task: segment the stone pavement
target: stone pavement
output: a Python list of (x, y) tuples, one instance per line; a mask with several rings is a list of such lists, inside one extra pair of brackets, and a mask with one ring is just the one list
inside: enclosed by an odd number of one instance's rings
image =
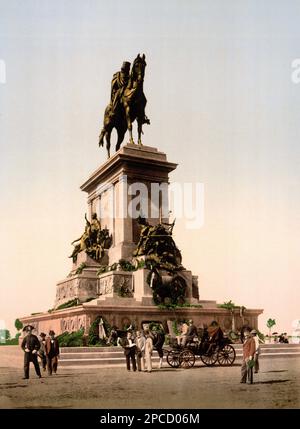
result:
[[(217, 366), (209, 368), (197, 361), (195, 367), (191, 369), (173, 369), (166, 365), (160, 370), (154, 368), (152, 373), (127, 372), (124, 362), (124, 367), (105, 368), (89, 368), (71, 369), (60, 367), (57, 375), (50, 377), (46, 375), (41, 379), (37, 378), (32, 367), (30, 372), (31, 378), (27, 380), (22, 380), (22, 361), (19, 354), (8, 361), (6, 352), (0, 346), (0, 408), (95, 408), (99, 409), (140, 408), (158, 409), (169, 408), (226, 408), (300, 408), (300, 357), (265, 359), (261, 361), (261, 372), (255, 376), (253, 385), (244, 385), (239, 383), (240, 377), (240, 365), (224, 368)], [(7, 359), (1, 358), (3, 354)]]

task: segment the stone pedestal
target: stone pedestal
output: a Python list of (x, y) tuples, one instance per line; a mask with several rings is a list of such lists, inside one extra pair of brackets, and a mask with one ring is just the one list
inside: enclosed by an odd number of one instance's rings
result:
[(70, 301), (77, 299), (78, 303), (82, 303), (93, 298), (97, 298), (98, 294), (98, 277), (97, 273), (101, 265), (108, 265), (108, 252), (106, 249), (103, 257), (98, 263), (90, 257), (83, 251), (78, 254), (76, 263), (73, 263), (71, 271), (67, 278), (57, 283), (56, 290), (56, 297), (54, 307), (54, 309)]
[(104, 254), (100, 261), (98, 262), (93, 259), (84, 251), (80, 252), (77, 257), (77, 261), (72, 265), (72, 269), (71, 273), (74, 273), (84, 265), (84, 268), (96, 268), (98, 269), (100, 265), (107, 265), (109, 260), (108, 255), (108, 250), (104, 250)]
[(89, 215), (96, 212), (101, 221), (101, 225), (108, 228), (113, 237), (113, 243), (109, 251), (109, 263), (112, 264), (122, 259), (130, 258), (139, 238), (140, 229), (135, 216), (131, 214), (131, 209), (136, 207), (135, 200), (137, 190), (146, 190), (148, 194), (141, 203), (142, 212), (151, 224), (157, 224), (160, 219), (167, 222), (169, 206), (167, 191), (161, 198), (157, 191), (159, 186), (167, 190), (169, 179), (168, 174), (176, 168), (177, 164), (168, 162), (165, 154), (151, 147), (128, 144), (124, 146), (99, 168), (91, 176), (80, 188), (88, 194)]
[[(96, 282), (96, 286), (93, 290), (93, 295), (96, 299), (90, 303), (104, 306), (116, 304), (117, 305), (128, 305), (133, 306), (135, 305), (150, 306), (154, 305), (152, 290), (147, 281), (149, 270), (145, 268), (143, 268), (133, 272), (129, 272), (120, 270), (116, 270), (104, 273), (98, 276)], [(189, 304), (199, 304), (199, 298), (198, 290), (193, 289), (193, 277), (191, 271), (183, 270), (178, 272), (178, 275), (182, 277), (186, 283), (186, 290), (185, 301)], [(163, 277), (167, 277), (168, 273), (161, 272)]]
[[(140, 227), (136, 218), (140, 212), (138, 208), (134, 214), (133, 209), (139, 207), (142, 213), (148, 220), (150, 224), (156, 224), (162, 221), (168, 222), (169, 205), (168, 194), (169, 173), (175, 169), (177, 164), (168, 162), (165, 154), (151, 147), (128, 144), (123, 147), (93, 173), (80, 188), (88, 194), (89, 217), (96, 213), (101, 222), (101, 228), (108, 228), (113, 239), (111, 247), (106, 251), (101, 261), (97, 262), (91, 258), (83, 251), (79, 254), (68, 278), (58, 283), (55, 304), (55, 308), (67, 302), (76, 298), (80, 303), (92, 298), (98, 298), (101, 303), (106, 304), (123, 298), (132, 298), (132, 304), (153, 305), (152, 291), (147, 282), (148, 270), (142, 269), (132, 273), (121, 272), (117, 270), (97, 276), (97, 272), (101, 265), (111, 266), (121, 259), (132, 259), (133, 252), (136, 248), (140, 235)], [(197, 303), (199, 297), (197, 279), (191, 272), (184, 270), (180, 275), (185, 279), (187, 286), (186, 299), (188, 303)], [(144, 192), (143, 197), (139, 199), (139, 204), (134, 200), (140, 196), (139, 192)]]
[(76, 274), (57, 283), (56, 292), (56, 298), (54, 308), (56, 308), (72, 300), (77, 299), (79, 303), (85, 302), (91, 298), (95, 298), (98, 296), (97, 291), (97, 268), (85, 268), (81, 274)]
[(153, 305), (153, 295), (152, 290), (147, 282), (147, 277), (149, 273), (149, 270), (145, 269), (141, 269), (133, 273), (134, 295), (134, 296), (138, 303), (146, 305)]
[(115, 270), (115, 271), (102, 274), (99, 276), (97, 284), (97, 290), (100, 301), (104, 300), (108, 297), (111, 298), (115, 298), (119, 297), (124, 298), (133, 298), (133, 283), (132, 274), (127, 272)]

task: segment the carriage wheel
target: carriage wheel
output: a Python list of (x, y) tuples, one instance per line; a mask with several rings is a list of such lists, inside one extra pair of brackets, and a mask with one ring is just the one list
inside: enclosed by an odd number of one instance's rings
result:
[(226, 345), (220, 350), (219, 350), (217, 359), (220, 366), (229, 366), (233, 365), (234, 362), (236, 357), (236, 353), (234, 348), (230, 345)]
[(171, 351), (168, 352), (167, 357), (167, 362), (171, 367), (178, 368), (180, 365), (179, 353), (180, 352), (171, 350)]
[(207, 366), (212, 366), (217, 362), (218, 356), (218, 351), (215, 349), (208, 353), (202, 354), (200, 357), (203, 363)]
[(194, 353), (190, 350), (185, 350), (180, 353), (179, 358), (180, 363), (181, 367), (186, 368), (190, 368), (194, 366), (195, 362), (195, 357)]

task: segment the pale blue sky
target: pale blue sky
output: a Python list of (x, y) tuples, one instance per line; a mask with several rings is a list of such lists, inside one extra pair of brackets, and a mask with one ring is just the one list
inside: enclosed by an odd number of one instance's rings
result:
[(49, 309), (53, 306), (56, 282), (64, 278), (70, 270), (70, 243), (82, 230), (86, 198), (79, 188), (88, 175), (105, 160), (107, 154), (96, 146), (104, 109), (109, 99), (111, 76), (125, 60), (132, 61), (139, 52), (146, 54), (145, 94), (148, 100), (146, 111), (152, 126), (145, 126), (144, 143), (167, 153), (169, 160), (180, 163), (170, 180), (185, 182), (203, 182), (205, 186), (205, 226), (197, 231), (186, 231), (184, 221), (178, 221), (175, 236), (184, 256), (184, 264), (199, 275), (200, 293), (202, 299), (232, 300), (247, 307), (265, 308), (260, 327), (263, 331), (266, 318), (273, 317), (278, 321), (278, 330), (290, 330), (292, 319), (300, 318), (299, 305), (300, 202), (299, 195), (300, 86), (291, 82), (291, 61), (300, 57), (300, 1), (52, 1), (0, 1), (0, 58), (6, 62), (7, 84), (0, 84), (0, 136), (1, 234), (2, 242), (0, 278), (1, 290), (0, 319), (5, 319), (10, 329), (16, 316)]

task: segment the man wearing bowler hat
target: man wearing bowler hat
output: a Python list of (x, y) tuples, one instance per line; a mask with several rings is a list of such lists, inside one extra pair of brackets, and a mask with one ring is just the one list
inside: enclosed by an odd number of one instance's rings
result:
[(37, 353), (40, 348), (40, 343), (36, 335), (33, 335), (32, 332), (34, 328), (32, 325), (27, 325), (22, 329), (27, 334), (24, 338), (22, 342), (21, 347), (24, 352), (24, 375), (23, 379), (29, 379), (29, 368), (30, 362), (33, 362), (37, 376), (41, 379), (41, 374), (39, 365), (37, 357)]
[(59, 344), (57, 338), (55, 338), (55, 332), (52, 330), (49, 331), (49, 336), (46, 340), (46, 344), (45, 345), (47, 361), (48, 370), (48, 374), (51, 375), (53, 371), (56, 375), (58, 363), (59, 349)]

